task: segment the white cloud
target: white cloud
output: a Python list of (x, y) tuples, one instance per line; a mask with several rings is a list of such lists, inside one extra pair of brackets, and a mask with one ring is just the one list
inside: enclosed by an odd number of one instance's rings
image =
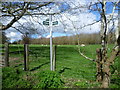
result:
[(11, 32), (7, 34), (7, 37), (12, 37), (16, 36), (16, 33), (15, 32)]
[[(64, 33), (64, 32), (72, 34), (76, 34), (76, 32), (79, 33), (91, 33), (99, 31), (100, 27), (99, 29), (99, 24), (92, 25), (91, 27), (87, 27), (82, 29), (81, 28), (82, 27), (85, 25), (89, 24), (95, 20), (96, 19), (96, 15), (95, 15), (91, 13), (79, 13), (75, 15), (73, 15), (69, 13), (65, 12), (67, 13), (60, 14), (62, 15), (57, 15), (53, 17), (53, 21), (58, 21), (59, 24), (55, 26), (53, 26), (53, 32)], [(25, 16), (18, 21), (22, 24), (28, 21), (33, 23), (35, 27), (36, 28), (37, 28), (40, 35), (40, 36), (46, 33), (49, 33), (50, 29), (49, 26), (41, 25), (43, 24), (43, 20), (44, 21), (48, 18), (50, 17), (48, 16), (41, 16), (33, 17), (35, 16), (31, 17), (29, 16)], [(19, 35), (15, 35), (19, 33), (15, 33), (11, 32), (12, 33), (6, 33), (8, 34), (7, 36), (13, 39), (13, 37), (18, 40), (18, 37), (20, 40), (20, 36)], [(13, 26), (17, 26), (15, 27), (19, 26), (19, 23), (16, 22)], [(76, 28), (79, 28), (78, 30), (74, 29)], [(48, 36), (45, 38), (49, 38), (49, 34)]]
[(74, 8), (74, 7), (82, 5), (82, 6), (85, 5), (86, 5), (86, 0), (62, 0), (65, 2), (69, 4), (70, 6), (70, 7)]
[[(46, 38), (50, 38), (50, 35), (47, 35)], [(55, 37), (53, 34), (52, 37)]]
[(38, 38), (41, 38), (43, 36), (39, 35)]
[(49, 35), (47, 36), (46, 37), (46, 38), (50, 38), (50, 35)]
[(10, 32), (6, 32), (7, 39), (8, 37), (10, 40), (10, 42), (13, 42), (17, 40), (20, 40), (22, 35), (18, 32), (10, 31), (12, 32), (8, 31)]
[(69, 33), (74, 33), (72, 34), (81, 33), (88, 33), (99, 32), (100, 28), (99, 29), (99, 24), (97, 23), (91, 26), (88, 26), (84, 28), (81, 27), (85, 27), (83, 26), (90, 24), (96, 21), (96, 15), (95, 15), (91, 13), (81, 13), (74, 15), (73, 15), (69, 13), (64, 13), (66, 14), (62, 14), (61, 19), (63, 22), (62, 23), (66, 26), (62, 26), (65, 27), (65, 31)]

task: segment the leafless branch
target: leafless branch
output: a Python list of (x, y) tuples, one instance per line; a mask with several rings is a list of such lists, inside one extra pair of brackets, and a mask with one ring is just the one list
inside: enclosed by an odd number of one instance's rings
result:
[(26, 33), (24, 33), (20, 30), (17, 28), (12, 26), (12, 28), (13, 28), (19, 32), (24, 35)]
[(0, 26), (0, 30), (5, 30), (9, 28), (10, 27), (23, 16), (27, 9), (27, 8), (29, 5), (30, 4), (26, 3), (23, 9), (19, 15), (20, 16), (15, 16), (10, 22), (9, 24)]
[[(88, 57), (84, 54), (81, 52), (80, 47), (79, 36), (78, 39), (78, 51), (80, 55), (87, 59), (91, 61), (94, 61), (95, 63), (96, 60)], [(70, 21), (71, 21), (72, 24), (75, 30), (79, 29), (77, 28), (76, 28), (74, 24), (70, 19), (69, 17), (65, 17)], [(82, 27), (80, 28), (84, 28), (84, 27), (92, 25), (96, 23), (96, 22), (89, 24)], [(77, 37), (78, 35), (76, 31)], [(97, 22), (99, 22), (98, 20)]]

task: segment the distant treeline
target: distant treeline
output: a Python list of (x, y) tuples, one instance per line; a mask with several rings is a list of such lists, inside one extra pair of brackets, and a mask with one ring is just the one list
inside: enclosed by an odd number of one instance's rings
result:
[[(80, 44), (100, 44), (101, 42), (101, 38), (99, 33), (94, 33), (92, 34), (82, 34), (70, 36), (55, 37), (53, 39), (53, 44), (60, 45), (77, 45), (79, 41)], [(45, 45), (50, 43), (50, 42), (49, 38), (45, 38), (41, 37), (43, 38), (33, 39), (29, 39), (29, 43), (32, 44), (45, 44)], [(114, 43), (114, 34), (109, 34), (107, 39), (108, 43)], [(17, 43), (22, 44), (25, 42), (23, 40), (26, 40), (24, 39), (18, 42)], [(13, 42), (15, 43), (17, 42)]]

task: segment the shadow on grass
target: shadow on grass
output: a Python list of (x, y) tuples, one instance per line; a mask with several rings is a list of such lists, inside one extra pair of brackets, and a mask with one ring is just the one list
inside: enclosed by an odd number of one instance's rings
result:
[(59, 71), (60, 74), (64, 72), (65, 72), (66, 68), (67, 70), (71, 70), (71, 68), (65, 67)]
[(116, 84), (120, 86), (120, 78), (115, 78), (117, 79), (111, 79), (111, 83), (114, 84)]
[(23, 65), (25, 64), (20, 64), (13, 67), (18, 67), (22, 65)]
[(8, 53), (10, 54), (15, 54), (24, 53), (24, 51), (22, 50), (20, 51), (14, 51)]
[(45, 65), (49, 63), (50, 62), (45, 62), (47, 63), (44, 63), (36, 67), (35, 67), (29, 71), (33, 71), (36, 70)]
[[(50, 57), (49, 54), (50, 53), (45, 53), (45, 50), (43, 51), (44, 50), (38, 51), (38, 49), (36, 50), (29, 50), (29, 53), (30, 55), (35, 57), (36, 58), (40, 57), (38, 56), (45, 57)], [(48, 52), (49, 52), (49, 51), (48, 50)]]

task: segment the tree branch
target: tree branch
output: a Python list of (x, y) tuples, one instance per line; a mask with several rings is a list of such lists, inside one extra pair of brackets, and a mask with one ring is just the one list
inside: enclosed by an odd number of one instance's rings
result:
[(16, 29), (17, 31), (24, 35), (26, 33), (21, 32), (18, 28), (12, 26), (12, 28)]
[[(42, 7), (54, 2), (48, 2), (49, 3), (42, 4), (36, 7), (32, 7), (30, 5), (31, 4), (31, 2), (27, 3), (25, 1), (23, 7), (22, 8), (19, 8), (13, 11), (8, 10), (8, 11), (6, 10), (5, 12), (3, 9), (2, 12), (4, 12), (5, 13), (6, 12), (7, 14), (2, 15), (2, 18), (3, 16), (11, 16), (12, 17), (13, 16), (13, 19), (7, 25), (0, 25), (0, 30), (5, 30), (9, 28), (17, 21), (18, 21), (22, 16), (25, 15), (26, 12), (27, 10), (34, 10), (38, 8)], [(18, 13), (18, 14), (15, 14), (15, 13)], [(7, 7), (9, 9), (9, 7)], [(30, 7), (29, 6), (30, 6)], [(3, 8), (4, 9), (4, 8)], [(14, 14), (15, 14), (15, 15)]]
[(78, 46), (78, 51), (80, 55), (84, 57), (86, 59), (91, 61), (96, 62), (96, 60), (88, 57), (84, 54), (82, 53), (79, 47)]
[(17, 21), (23, 16), (26, 11), (28, 6), (29, 6), (29, 3), (27, 3), (24, 7), (19, 15), (20, 16), (15, 16), (11, 21), (11, 22), (6, 25), (4, 25), (0, 26), (0, 30), (5, 30), (9, 28)]

